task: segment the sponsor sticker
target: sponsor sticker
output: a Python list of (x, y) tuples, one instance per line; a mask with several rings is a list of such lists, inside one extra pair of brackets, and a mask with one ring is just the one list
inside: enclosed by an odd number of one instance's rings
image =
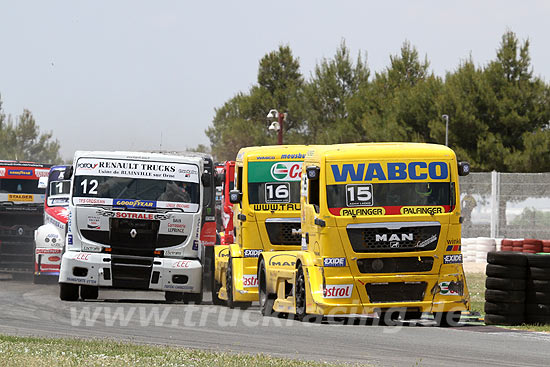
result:
[(340, 257), (338, 258), (324, 258), (324, 267), (345, 267), (346, 265), (346, 258), (344, 257)]
[(191, 264), (191, 261), (189, 260), (180, 260), (173, 263), (173, 268), (189, 268)]
[(178, 233), (183, 234), (185, 231), (186, 225), (181, 223), (168, 223), (167, 226), (167, 232), (170, 233)]
[(302, 167), (303, 162), (283, 161), (285, 162), (248, 162), (248, 182), (272, 182), (273, 180), (278, 181), (300, 181), (301, 177)]
[(8, 169), (8, 175), (11, 176), (33, 176), (34, 174), (33, 170), (29, 170), (17, 169), (19, 170), (12, 169)]
[(461, 245), (448, 245), (446, 249), (446, 251), (460, 251), (461, 249)]
[(154, 201), (143, 200), (117, 199), (113, 199), (113, 206), (116, 206), (130, 208), (134, 209), (135, 208), (156, 208), (156, 202)]
[(440, 290), (440, 294), (446, 296), (456, 296), (460, 294), (454, 290), (448, 288), (451, 282), (442, 282), (440, 283), (439, 284)]
[(35, 176), (38, 177), (48, 177), (49, 173), (50, 170), (44, 169), (35, 169)]
[(382, 162), (358, 163), (334, 164), (330, 165), (328, 184), (350, 182), (372, 182), (395, 181), (403, 181), (407, 180), (416, 181), (424, 181), (428, 180), (433, 181), (449, 180), (449, 168), (447, 162), (421, 162)]
[(340, 211), (340, 215), (343, 216), (366, 216), (385, 215), (385, 209), (381, 207), (373, 207), (371, 208), (342, 208)]
[(33, 202), (34, 200), (34, 195), (30, 194), (8, 194), (8, 201), (19, 202)]
[(98, 230), (101, 229), (101, 218), (98, 216), (89, 216), (87, 219), (87, 228), (90, 229), (94, 229)]
[(167, 256), (180, 256), (182, 255), (182, 251), (181, 249), (178, 249), (174, 250), (164, 250), (164, 255)]
[(400, 213), (404, 215), (432, 215), (445, 213), (445, 211), (444, 207), (440, 206), (404, 206), (400, 208)]
[(258, 287), (258, 282), (257, 275), (253, 274), (254, 275), (245, 275), (247, 274), (243, 275), (243, 288), (247, 288)]
[(300, 207), (301, 208), (299, 203), (288, 203), (284, 204), (253, 204), (252, 206), (254, 211), (300, 211)]
[(49, 248), (36, 248), (36, 254), (59, 254), (63, 251), (61, 249)]
[(5, 176), (6, 169), (4, 168), (0, 168), (0, 176)]
[(199, 240), (195, 240), (193, 241), (192, 250), (193, 250), (197, 251), (198, 249), (199, 244)]
[(430, 244), (435, 241), (437, 241), (438, 238), (436, 234), (435, 234), (430, 237), (422, 241), (415, 246), (418, 247), (424, 247)]
[(72, 234), (68, 234), (67, 237), (67, 244), (69, 245), (73, 245), (73, 238)]
[(92, 245), (87, 245), (83, 244), (82, 247), (82, 251), (89, 252), (99, 252), (101, 251), (101, 247)]
[(462, 254), (454, 254), (450, 255), (444, 255), (444, 264), (462, 264), (463, 262)]
[(247, 258), (257, 258), (261, 254), (262, 250), (258, 249), (245, 249), (244, 252), (244, 257)]
[(326, 298), (330, 298), (334, 299), (341, 298), (339, 299), (346, 298), (350, 298), (352, 294), (353, 288), (353, 284), (345, 284), (343, 285), (326, 285), (326, 287), (323, 293), (323, 297)]
[(282, 254), (284, 255), (276, 255), (270, 258), (269, 261), (269, 265), (271, 266), (286, 267), (294, 267), (296, 263), (296, 256), (294, 255), (286, 255)]

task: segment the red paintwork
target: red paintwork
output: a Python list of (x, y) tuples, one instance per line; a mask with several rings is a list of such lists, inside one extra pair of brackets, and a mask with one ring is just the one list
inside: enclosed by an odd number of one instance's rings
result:
[(223, 209), (224, 213), (230, 217), (224, 229), (224, 235), (221, 239), (221, 245), (227, 245), (232, 244), (234, 241), (233, 230), (234, 232), (233, 217), (233, 204), (231, 204), (229, 200), (230, 184), (234, 182), (235, 176), (235, 161), (226, 161), (224, 164), (225, 176), (223, 198), (224, 196)]

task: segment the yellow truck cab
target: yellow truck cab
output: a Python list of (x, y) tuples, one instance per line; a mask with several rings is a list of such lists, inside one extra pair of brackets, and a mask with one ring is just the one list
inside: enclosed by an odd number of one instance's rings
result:
[[(458, 176), (469, 174), (469, 164), (457, 161), (455, 153), (446, 146), (418, 143), (365, 143), (315, 147), (308, 150), (303, 166), (301, 197), (301, 220), (302, 250), (275, 253), (263, 252), (258, 259), (258, 273), (261, 312), (265, 315), (280, 312), (293, 314), (300, 320), (309, 315), (375, 314), (393, 319), (396, 311), (400, 314), (421, 316), (424, 312), (433, 313), (440, 325), (447, 325), (458, 321), (461, 311), (469, 309), (469, 296), (462, 267), (461, 240), (461, 219)], [(283, 262), (292, 266), (280, 266)]]
[(213, 295), (213, 304), (226, 304), (230, 307), (248, 307), (252, 301), (258, 301), (257, 272), (257, 260), (260, 253), (285, 250), (299, 250), (301, 245), (300, 224), (300, 186), (302, 171), (302, 165), (308, 146), (263, 146), (242, 148), (239, 152), (235, 164), (235, 190), (230, 191), (230, 200), (233, 204), (235, 236), (235, 243), (225, 246), (215, 246), (215, 279)]

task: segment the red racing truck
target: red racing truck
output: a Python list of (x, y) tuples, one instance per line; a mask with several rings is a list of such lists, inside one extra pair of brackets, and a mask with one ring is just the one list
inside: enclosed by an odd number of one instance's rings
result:
[(0, 271), (14, 273), (32, 273), (34, 269), (34, 232), (43, 222), (45, 189), (38, 186), (40, 177), (47, 177), (50, 169), (50, 165), (18, 161), (0, 161)]

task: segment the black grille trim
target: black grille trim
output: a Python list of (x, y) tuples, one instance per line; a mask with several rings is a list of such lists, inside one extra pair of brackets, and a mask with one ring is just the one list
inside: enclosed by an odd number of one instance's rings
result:
[(371, 303), (381, 303), (404, 302), (420, 302), (424, 300), (424, 297), (427, 286), (427, 282), (394, 282), (390, 283), (370, 283), (365, 285), (367, 294)]
[(395, 222), (393, 223), (380, 223), (370, 224), (348, 225), (347, 229), (348, 237), (353, 249), (357, 253), (401, 252), (426, 251), (436, 250), (441, 228), (440, 222)]
[[(301, 246), (301, 235), (297, 232), (301, 227), (300, 218), (277, 218), (275, 219), (267, 219), (265, 223), (270, 242), (273, 245), (288, 245)], [(293, 235), (293, 229), (296, 232)]]
[(431, 271), (433, 267), (434, 261), (433, 257), (396, 257), (392, 258), (374, 258), (358, 259), (357, 264), (358, 268), (361, 273), (402, 273), (425, 272)]

